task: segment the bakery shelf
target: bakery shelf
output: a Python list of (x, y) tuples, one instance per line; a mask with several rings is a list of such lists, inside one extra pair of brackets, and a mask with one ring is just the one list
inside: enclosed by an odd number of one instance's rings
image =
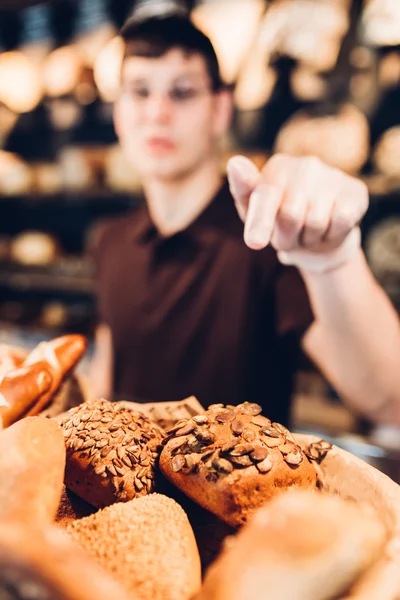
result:
[(86, 261), (71, 261), (65, 262), (61, 260), (50, 265), (41, 267), (33, 267), (11, 262), (0, 262), (0, 288), (22, 292), (44, 292), (60, 294), (70, 294), (94, 297), (95, 292), (94, 285), (94, 280), (90, 263)]

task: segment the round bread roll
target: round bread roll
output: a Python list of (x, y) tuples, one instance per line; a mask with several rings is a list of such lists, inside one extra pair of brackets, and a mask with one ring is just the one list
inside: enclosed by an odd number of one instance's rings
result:
[(22, 524), (1, 522), (0, 531), (0, 599), (8, 600), (133, 600), (131, 595), (82, 551), (78, 544), (72, 543), (68, 536), (52, 527), (29, 528)]
[(58, 245), (54, 238), (49, 234), (37, 231), (26, 231), (17, 235), (13, 240), (11, 244), (11, 258), (15, 261), (25, 265), (32, 265), (39, 266), (48, 265), (54, 261), (58, 254)]
[(163, 435), (158, 427), (141, 413), (105, 400), (92, 400), (68, 411), (60, 422), (64, 433), (67, 452), (65, 479), (66, 486), (87, 502), (98, 508), (107, 506), (117, 501), (127, 501), (154, 491), (155, 475), (155, 467), (158, 460)]
[(316, 488), (317, 472), (287, 429), (261, 415), (261, 408), (258, 404), (244, 403), (236, 407), (219, 404), (212, 405), (205, 413), (179, 423), (173, 429), (165, 440), (165, 445), (160, 458), (160, 469), (166, 477), (192, 499), (234, 527), (242, 525), (254, 509), (288, 488)]
[(60, 500), (63, 483), (65, 464), (65, 448), (63, 436), (61, 430), (57, 424), (47, 419), (40, 417), (30, 417), (16, 423), (0, 433), (0, 519), (5, 521), (15, 519), (20, 521), (39, 524), (52, 521), (56, 515)]
[(125, 503), (118, 503), (73, 523), (66, 529), (102, 567), (113, 574), (117, 580), (127, 588), (137, 600), (190, 600), (199, 589), (201, 584), (200, 560), (194, 536), (186, 515), (182, 508), (173, 500), (160, 494), (153, 494)]
[(381, 555), (385, 539), (385, 528), (370, 507), (341, 499), (341, 497), (315, 492), (296, 490), (281, 495), (266, 506), (259, 508), (237, 535), (226, 540), (225, 549), (207, 572), (203, 588), (196, 600), (259, 600), (270, 598), (274, 600), (331, 600), (344, 597), (358, 577)]

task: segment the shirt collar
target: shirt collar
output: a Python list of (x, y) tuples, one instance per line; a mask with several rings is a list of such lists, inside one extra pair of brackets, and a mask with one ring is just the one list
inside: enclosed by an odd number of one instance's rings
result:
[[(234, 216), (237, 221), (238, 218), (230, 192), (227, 178), (224, 179), (219, 189), (210, 202), (195, 220), (182, 232), (175, 234), (171, 237), (181, 234), (189, 236), (194, 236), (203, 231), (205, 227), (218, 227), (219, 225), (226, 224), (230, 214)], [(171, 238), (166, 238), (160, 235), (152, 220), (146, 202), (134, 213), (133, 218), (132, 234), (133, 240), (139, 243), (145, 243), (157, 239), (160, 241)]]

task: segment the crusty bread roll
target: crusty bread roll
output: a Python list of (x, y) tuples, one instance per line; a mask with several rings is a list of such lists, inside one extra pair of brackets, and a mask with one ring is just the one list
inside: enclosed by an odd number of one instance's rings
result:
[(46, 362), (39, 362), (31, 366), (24, 366), (6, 373), (0, 383), (0, 416), (2, 427), (5, 428), (19, 420), (29, 412), (40, 412), (35, 410), (35, 407), (42, 404), (42, 399), (47, 396), (51, 389), (53, 382), (52, 375), (49, 370)]
[(22, 524), (0, 522), (0, 598), (6, 600), (135, 600), (121, 586), (92, 560), (86, 554), (77, 544), (72, 543), (66, 534), (51, 527), (32, 529)]
[(137, 600), (189, 600), (198, 592), (201, 582), (200, 561), (192, 529), (182, 508), (173, 500), (160, 494), (152, 494), (145, 497), (135, 499), (127, 503), (117, 503), (100, 511), (95, 514), (72, 523), (67, 530), (103, 568), (114, 574), (115, 578), (129, 590)]
[(23, 420), (0, 432), (0, 519), (5, 521), (13, 518), (24, 522), (37, 523), (49, 522), (53, 520), (56, 514), (62, 491), (65, 463), (65, 447), (62, 432), (55, 422), (40, 417), (32, 417)]
[(85, 337), (78, 335), (68, 335), (40, 344), (26, 357), (19, 369), (8, 370), (0, 381), (0, 415), (3, 427), (6, 427), (23, 417), (36, 415), (44, 410), (59, 389), (62, 383), (72, 370), (85, 352), (87, 343)]
[(52, 375), (52, 382), (51, 389), (36, 403), (34, 407), (27, 411), (27, 415), (37, 414), (49, 403), (51, 399), (58, 390), (61, 384), (80, 360), (86, 351), (87, 347), (87, 340), (83, 335), (67, 335), (39, 344), (28, 356), (24, 363), (24, 366), (36, 365), (39, 362), (47, 362), (48, 368)]
[(68, 411), (60, 421), (64, 433), (67, 452), (65, 479), (66, 486), (87, 502), (99, 508), (107, 506), (117, 501), (127, 501), (137, 496), (148, 494), (154, 490), (155, 468), (159, 456), (160, 446), (163, 436), (160, 429), (141, 413), (124, 407), (118, 403), (113, 403), (106, 400), (92, 400)]
[(169, 434), (160, 458), (160, 467), (165, 476), (191, 498), (235, 528), (244, 523), (253, 510), (274, 496), (291, 487), (306, 488), (315, 488), (317, 480), (316, 470), (285, 428), (260, 415), (261, 407), (256, 404), (245, 403), (236, 406), (213, 405), (203, 414), (178, 423)]
[(54, 262), (59, 253), (58, 244), (54, 237), (50, 234), (38, 231), (24, 231), (16, 236), (12, 241), (10, 251), (12, 260), (23, 265), (36, 266), (47, 266)]
[(25, 358), (26, 357), (15, 349), (5, 344), (1, 344), (0, 347), (0, 382), (8, 372), (18, 368), (21, 366)]
[(228, 539), (223, 552), (207, 573), (203, 588), (196, 600), (262, 600), (269, 598), (276, 600), (331, 600), (343, 597), (352, 584), (381, 554), (385, 538), (385, 529), (374, 513), (362, 505), (346, 501), (337, 496), (307, 491), (290, 491), (272, 500), (269, 504), (258, 509), (236, 537)]

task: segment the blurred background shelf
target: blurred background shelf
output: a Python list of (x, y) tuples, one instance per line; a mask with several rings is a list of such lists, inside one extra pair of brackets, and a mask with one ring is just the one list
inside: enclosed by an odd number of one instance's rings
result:
[[(231, 136), (224, 141), (220, 172), (234, 152), (248, 155), (261, 167), (272, 153), (278, 151), (301, 155), (313, 154), (339, 168), (364, 179), (371, 194), (371, 206), (362, 224), (364, 249), (371, 268), (400, 313), (400, 0), (369, 0), (50, 0), (46, 1), (0, 0), (0, 342), (32, 347), (42, 339), (66, 332), (83, 332), (91, 340), (96, 319), (94, 283), (91, 262), (85, 253), (91, 234), (101, 220), (127, 212), (143, 202), (140, 179), (121, 151), (113, 128), (112, 104), (116, 94), (122, 46), (116, 32), (132, 10), (160, 10), (173, 4), (189, 11), (194, 21), (210, 35), (220, 60), (224, 77), (234, 90), (235, 109)], [(301, 427), (330, 427), (335, 435), (343, 431), (359, 432), (364, 426), (349, 414), (325, 383), (307, 364), (300, 375), (294, 421)]]

